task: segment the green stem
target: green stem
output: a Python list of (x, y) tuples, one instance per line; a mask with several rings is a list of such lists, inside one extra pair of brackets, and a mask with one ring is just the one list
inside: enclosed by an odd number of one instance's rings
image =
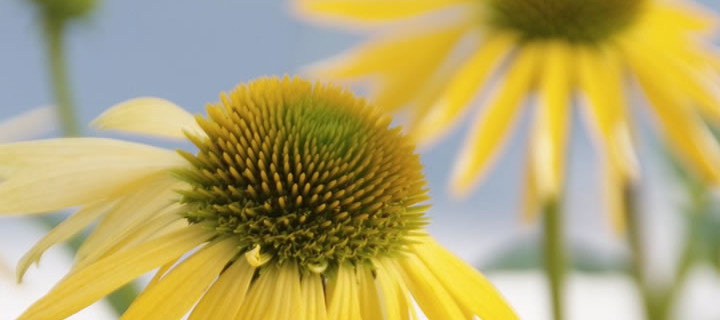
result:
[(642, 298), (647, 320), (667, 320), (667, 308), (661, 303), (662, 299), (662, 295), (657, 293), (648, 281), (648, 277), (647, 273), (648, 267), (646, 257), (646, 249), (643, 242), (643, 236), (640, 219), (637, 209), (637, 197), (636, 190), (631, 186), (626, 186), (625, 193), (625, 210), (627, 226), (627, 237), (629, 248), (631, 252), (631, 273), (640, 293)]
[(565, 320), (564, 295), (565, 278), (567, 269), (566, 253), (562, 215), (557, 200), (553, 200), (543, 205), (544, 229), (544, 245), (545, 269), (549, 284), (552, 306), (554, 320)]
[(65, 20), (51, 17), (45, 17), (45, 33), (49, 58), (49, 64), (51, 76), (51, 81), (56, 101), (56, 106), (60, 119), (61, 129), (64, 136), (80, 136), (82, 132), (78, 123), (73, 103), (65, 61), (63, 36), (65, 28)]
[(696, 262), (697, 251), (703, 244), (699, 241), (697, 233), (703, 232), (704, 224), (704, 218), (709, 207), (708, 190), (704, 184), (693, 184), (685, 183), (691, 198), (691, 204), (684, 216), (687, 220), (685, 243), (673, 278), (669, 288), (662, 296), (659, 303), (663, 310), (664, 314), (670, 314), (675, 304), (678, 293), (680, 293), (685, 285), (691, 270)]

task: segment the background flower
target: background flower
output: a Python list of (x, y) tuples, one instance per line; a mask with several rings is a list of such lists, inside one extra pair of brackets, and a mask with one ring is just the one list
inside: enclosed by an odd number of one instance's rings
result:
[[(709, 47), (716, 20), (705, 10), (685, 1), (642, 0), (544, 1), (510, 0), (471, 1), (392, 1), (296, 0), (298, 7), (309, 16), (332, 17), (338, 25), (368, 24), (391, 21), (398, 23), (380, 27), (381, 33), (343, 55), (314, 67), (313, 72), (322, 77), (350, 80), (372, 78), (377, 80), (372, 95), (373, 101), (391, 111), (407, 110), (410, 135), (425, 144), (435, 141), (468, 114), (473, 99), (479, 91), (486, 93), (483, 111), (474, 111), (471, 128), (453, 169), (452, 186), (455, 191), (465, 193), (486, 174), (528, 100), (535, 102), (527, 169), (528, 211), (534, 211), (538, 201), (555, 198), (564, 193), (567, 140), (570, 133), (573, 100), (576, 93), (584, 103), (582, 110), (605, 165), (607, 205), (616, 226), (623, 229), (622, 197), (627, 183), (638, 175), (633, 129), (638, 125), (631, 120), (630, 97), (636, 80), (649, 100), (650, 112), (661, 126), (661, 134), (695, 173), (712, 182), (720, 182), (720, 148), (700, 116), (713, 121), (720, 119), (720, 83), (717, 76), (720, 59)], [(485, 90), (494, 80), (499, 82), (493, 92)]]

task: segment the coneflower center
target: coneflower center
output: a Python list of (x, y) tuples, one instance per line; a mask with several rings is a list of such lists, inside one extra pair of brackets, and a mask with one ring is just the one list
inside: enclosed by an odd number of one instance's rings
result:
[(558, 38), (573, 42), (599, 42), (626, 28), (633, 23), (645, 0), (490, 0), (483, 1), (484, 7), (483, 14), (492, 27), (503, 30), (512, 30), (520, 34), (527, 39), (550, 38)]
[(237, 237), (240, 248), (248, 251), (257, 247), (280, 263), (290, 260), (317, 272), (344, 262), (357, 263), (379, 256), (399, 253), (407, 243), (409, 235), (424, 224), (424, 207), (418, 204), (426, 199), (421, 165), (412, 145), (395, 129), (389, 129), (389, 121), (349, 93), (331, 87), (313, 86), (305, 80), (273, 79), (260, 80), (235, 90), (219, 104), (208, 106), (208, 119), (198, 117), (198, 121), (208, 137), (190, 137), (199, 150), (196, 155), (179, 151), (193, 166), (177, 173), (192, 185), (192, 190), (182, 192), (187, 209), (185, 216), (192, 223), (204, 222), (212, 226), (220, 236)]

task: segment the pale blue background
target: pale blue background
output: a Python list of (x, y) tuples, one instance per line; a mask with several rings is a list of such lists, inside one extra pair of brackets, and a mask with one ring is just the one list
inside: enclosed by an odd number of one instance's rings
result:
[[(149, 95), (167, 98), (192, 111), (200, 112), (204, 104), (216, 100), (219, 92), (262, 75), (294, 73), (302, 66), (346, 49), (364, 36), (304, 23), (293, 17), (286, 0), (215, 1), (164, 0), (116, 0), (101, 2), (98, 12), (91, 18), (73, 25), (69, 33), (67, 49), (77, 106), (81, 108), (82, 121), (86, 123), (112, 104), (138, 96)], [(434, 198), (431, 232), (467, 259), (477, 260), (497, 249), (497, 244), (532, 229), (522, 227), (519, 222), (527, 130), (518, 131), (484, 185), (476, 190), (467, 200), (455, 201), (446, 192), (447, 176), (465, 131), (465, 127), (433, 148), (424, 151), (423, 158)], [(45, 52), (32, 7), (23, 0), (3, 0), (0, 4), (0, 118), (8, 117), (29, 108), (51, 104), (53, 100), (46, 78)], [(616, 251), (620, 242), (611, 232), (600, 201), (600, 176), (594, 154), (580, 121), (575, 121), (568, 198), (570, 232), (575, 238), (596, 244), (610, 251)], [(0, 234), (0, 241), (12, 240), (12, 235)], [(707, 0), (711, 6), (720, 7), (716, 2)]]

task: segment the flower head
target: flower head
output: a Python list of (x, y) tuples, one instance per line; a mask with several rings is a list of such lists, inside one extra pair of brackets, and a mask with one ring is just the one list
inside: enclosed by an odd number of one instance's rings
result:
[(565, 153), (569, 130), (572, 98), (577, 93), (605, 164), (609, 201), (617, 226), (622, 228), (621, 209), (622, 186), (638, 176), (632, 137), (633, 127), (627, 102), (629, 83), (638, 82), (649, 100), (651, 112), (662, 126), (664, 136), (690, 167), (709, 182), (720, 182), (720, 148), (708, 131), (701, 117), (714, 121), (720, 120), (717, 73), (720, 68), (720, 59), (710, 51), (707, 36), (715, 28), (714, 19), (686, 1), (642, 0), (425, 0), (421, 1), (295, 0), (299, 8), (309, 16), (342, 18), (343, 24), (363, 24), (396, 20), (400, 22), (382, 27), (383, 33), (341, 57), (315, 67), (315, 73), (335, 79), (356, 79), (375, 76), (381, 84), (374, 91), (374, 102), (390, 110), (408, 109), (410, 136), (417, 142), (430, 143), (445, 133), (466, 113), (474, 96), (499, 77), (499, 85), (489, 92), (484, 109), (478, 112), (457, 162), (452, 182), (455, 190), (464, 193), (481, 180), (507, 136), (527, 96), (536, 99), (528, 171), (530, 209), (539, 201), (555, 198), (563, 191)]
[(179, 319), (189, 312), (192, 319), (406, 319), (414, 315), (413, 299), (430, 319), (464, 319), (473, 314), (489, 320), (517, 319), (512, 310), (480, 274), (434, 242), (424, 230), (427, 195), (419, 158), (399, 128), (389, 128), (390, 120), (347, 91), (288, 77), (261, 79), (221, 96), (221, 102), (207, 106), (207, 117), (193, 117), (164, 99), (140, 98), (113, 107), (95, 121), (97, 127), (177, 137), (186, 136), (199, 150), (173, 152), (149, 146), (115, 140), (87, 138), (46, 140), (0, 146), (0, 175), (7, 180), (0, 184), (0, 213), (37, 213), (76, 206), (81, 209), (41, 240), (19, 264), (19, 276), (52, 244), (67, 239), (97, 219), (98, 224), (79, 251), (74, 270), (49, 293), (28, 309), (21, 319), (63, 319), (142, 274), (159, 267), (154, 279), (124, 315), (123, 319)]

